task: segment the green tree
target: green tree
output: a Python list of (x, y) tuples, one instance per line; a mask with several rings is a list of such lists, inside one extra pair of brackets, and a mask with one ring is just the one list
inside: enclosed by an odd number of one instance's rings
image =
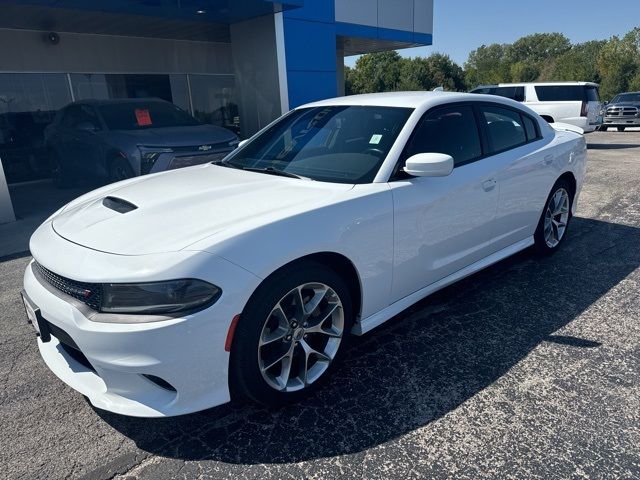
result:
[(387, 51), (386, 52), (374, 53), (362, 55), (356, 62), (355, 67), (352, 72), (349, 72), (349, 80), (352, 93), (368, 93), (390, 91), (397, 90), (400, 82), (401, 58), (397, 51)]
[(464, 91), (466, 87), (464, 76), (464, 72), (460, 66), (451, 60), (450, 56), (436, 53), (426, 57), (419, 57), (401, 60), (401, 76), (399, 84), (399, 90), (430, 90), (442, 86), (448, 91)]
[(465, 70), (466, 83), (470, 87), (474, 87), (481, 84), (490, 84), (511, 81), (510, 65), (506, 57), (506, 53), (507, 45), (499, 44), (492, 44), (490, 45), (483, 45), (471, 52), (464, 66)]
[(560, 33), (539, 33), (522, 37), (506, 48), (505, 55), (508, 62), (512, 64), (523, 62), (529, 65), (541, 63), (557, 57), (570, 50), (571, 44), (568, 38), (564, 35)]
[(635, 79), (640, 71), (640, 28), (636, 28), (630, 32), (621, 39), (616, 36), (612, 37), (601, 50), (597, 58), (597, 66), (602, 79), (600, 91), (603, 99), (609, 100), (618, 93), (626, 91), (635, 83)]
[(523, 61), (518, 61), (510, 66), (510, 71), (511, 81), (516, 82), (531, 82), (537, 80), (540, 74), (540, 69), (536, 63), (530, 63)]
[(552, 64), (552, 68), (542, 74), (540, 79), (548, 81), (569, 81), (573, 80), (582, 81), (589, 81), (600, 83), (601, 77), (595, 59), (597, 59), (601, 51), (607, 43), (607, 41), (591, 41), (575, 45), (571, 49), (557, 57)]

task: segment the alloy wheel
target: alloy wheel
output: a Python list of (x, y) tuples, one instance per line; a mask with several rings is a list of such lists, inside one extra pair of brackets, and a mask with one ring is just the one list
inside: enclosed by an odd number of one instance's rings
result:
[(549, 248), (555, 248), (560, 242), (564, 236), (569, 218), (569, 194), (564, 188), (560, 188), (554, 193), (549, 202), (545, 213), (544, 224), (544, 236), (546, 244)]
[(301, 390), (320, 378), (334, 359), (340, 346), (344, 331), (344, 312), (341, 300), (333, 289), (323, 283), (306, 283), (295, 288), (284, 295), (271, 311), (263, 326), (258, 344), (258, 360), (260, 372), (268, 385), (278, 391), (289, 392)]

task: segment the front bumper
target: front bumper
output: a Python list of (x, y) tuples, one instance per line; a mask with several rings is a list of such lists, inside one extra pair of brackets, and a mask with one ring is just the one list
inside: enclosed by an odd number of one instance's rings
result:
[(616, 116), (614, 117), (605, 117), (604, 119), (603, 126), (610, 127), (640, 127), (640, 117), (626, 117)]
[[(148, 323), (108, 323), (89, 320), (85, 305), (59, 291), (41, 279), (30, 263), (24, 274), (24, 289), (29, 298), (40, 311), (42, 318), (53, 326), (51, 340), (45, 343), (38, 336), (38, 347), (45, 362), (60, 379), (87, 397), (94, 406), (119, 414), (143, 417), (171, 416), (190, 413), (229, 402), (228, 372), (229, 354), (224, 347), (229, 326), (234, 315), (239, 314), (259, 279), (243, 269), (215, 256), (200, 252), (177, 252), (164, 255), (164, 265), (174, 263), (178, 275), (183, 264), (200, 265), (225, 280), (216, 282), (224, 291), (216, 304), (204, 310), (183, 317), (158, 319)], [(54, 272), (63, 268), (62, 264), (74, 251), (85, 250), (81, 265), (75, 264), (78, 272), (108, 270), (100, 275), (120, 276), (107, 268), (109, 254), (89, 250), (51, 235), (50, 225), (45, 224), (33, 235), (32, 250), (36, 259)], [(56, 257), (49, 258), (45, 253), (56, 245), (62, 249)], [(138, 267), (142, 257), (128, 257), (134, 272)], [(39, 243), (45, 235), (54, 246)], [(75, 355), (70, 343), (75, 344), (82, 355)], [(147, 258), (149, 270), (158, 259)], [(112, 262), (122, 269), (122, 257)], [(148, 271), (152, 281), (155, 275)]]

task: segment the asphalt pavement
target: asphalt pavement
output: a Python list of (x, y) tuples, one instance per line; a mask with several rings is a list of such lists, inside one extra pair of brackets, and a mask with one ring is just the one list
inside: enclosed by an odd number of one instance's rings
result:
[(565, 243), (556, 255), (542, 260), (525, 251), (438, 293), (407, 310), (382, 327), (355, 341), (341, 369), (318, 395), (297, 405), (271, 410), (250, 405), (230, 404), (192, 415), (166, 419), (127, 418), (94, 409), (82, 396), (60, 382), (44, 365), (18, 295), (28, 256), (0, 261), (0, 473), (10, 479), (116, 478), (139, 479), (188, 478), (320, 478), (501, 478), (598, 478), (640, 479), (640, 132), (612, 132), (588, 134), (589, 150), (588, 177)]

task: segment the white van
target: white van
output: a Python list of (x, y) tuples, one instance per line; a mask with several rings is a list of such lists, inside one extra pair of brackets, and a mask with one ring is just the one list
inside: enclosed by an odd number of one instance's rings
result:
[(580, 127), (586, 133), (595, 131), (602, 124), (601, 103), (599, 97), (599, 85), (591, 82), (547, 82), (542, 83), (508, 83), (480, 86), (471, 91), (471, 93), (496, 95), (506, 97), (523, 103), (540, 115), (550, 123), (558, 122), (571, 124)]

